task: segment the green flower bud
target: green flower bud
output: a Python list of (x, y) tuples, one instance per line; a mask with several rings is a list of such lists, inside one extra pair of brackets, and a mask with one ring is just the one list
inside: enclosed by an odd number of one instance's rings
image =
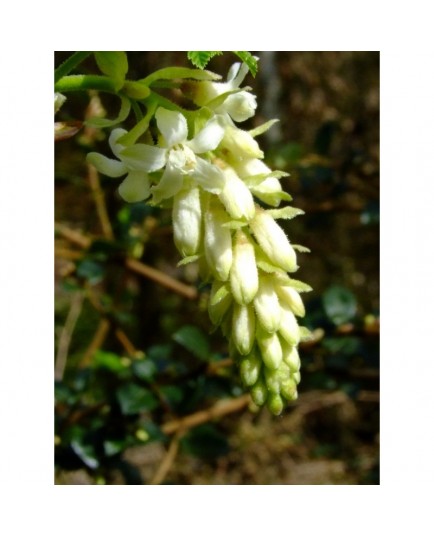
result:
[(251, 352), (255, 338), (255, 314), (252, 306), (247, 306), (235, 304), (234, 307), (232, 319), (232, 334), (233, 340), (240, 354), (245, 355), (249, 354)]
[(268, 399), (267, 402), (267, 406), (271, 413), (276, 416), (280, 415), (282, 413), (284, 406), (282, 399), (279, 394), (271, 394)]
[(274, 332), (279, 328), (281, 316), (281, 309), (271, 278), (268, 276), (261, 276), (259, 280), (259, 286), (258, 291), (254, 299), (254, 307), (260, 323), (267, 332)]
[(284, 232), (280, 226), (276, 222), (266, 211), (257, 207), (255, 216), (250, 223), (250, 227), (259, 244), (271, 261), (284, 270), (290, 272), (296, 271), (298, 268), (296, 261), (296, 254)]
[(292, 377), (296, 383), (297, 384), (299, 384), (301, 380), (301, 375), (299, 371), (292, 373)]
[(297, 391), (297, 384), (294, 380), (293, 378), (288, 378), (281, 382), (280, 389), (280, 393), (283, 397), (289, 401), (295, 400), (298, 396)]
[(267, 388), (261, 380), (260, 380), (251, 388), (250, 392), (253, 402), (258, 406), (263, 406), (267, 400), (268, 396), (268, 392)]
[(230, 274), (230, 282), (233, 295), (236, 302), (240, 304), (248, 304), (253, 300), (258, 290), (258, 272), (255, 258), (254, 247), (247, 237), (242, 231), (238, 231), (235, 239), (235, 243), (233, 251), (233, 261)]
[(251, 386), (255, 385), (259, 378), (262, 366), (261, 360), (257, 354), (255, 350), (244, 358), (242, 360), (240, 364), (240, 374), (242, 380), (246, 386)]
[(190, 188), (177, 193), (174, 197), (173, 212), (172, 210), (173, 222), (174, 240), (177, 248), (183, 256), (190, 256), (196, 254), (201, 237), (201, 221), (202, 217), (199, 188)]

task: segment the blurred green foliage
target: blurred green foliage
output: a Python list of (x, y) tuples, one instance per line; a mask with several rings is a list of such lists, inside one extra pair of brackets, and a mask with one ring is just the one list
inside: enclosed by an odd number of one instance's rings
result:
[[(316, 335), (312, 342), (301, 344), (302, 374), (299, 399), (280, 418), (245, 411), (190, 427), (180, 438), (178, 457), (164, 483), (337, 483), (378, 484), (379, 301), (378, 296), (378, 229), (379, 221), (378, 166), (378, 57), (377, 53), (277, 53), (273, 62), (283, 86), (277, 107), (285, 142), (264, 140), (266, 159), (270, 166), (289, 171), (292, 176), (281, 183), (307, 215), (286, 224), (292, 242), (306, 244), (313, 253), (300, 256), (300, 278), (313, 286), (315, 292), (304, 296), (307, 311), (305, 323)], [(206, 309), (209, 288), (200, 285), (196, 264), (176, 267), (179, 257), (172, 243), (169, 211), (152, 208), (142, 203), (127, 205), (116, 195), (117, 181), (100, 176), (101, 192), (94, 191), (84, 162), (87, 150), (107, 151), (105, 134), (84, 128), (74, 137), (56, 144), (56, 220), (61, 224), (56, 235), (56, 404), (56, 483), (73, 483), (77, 471), (86, 475), (81, 484), (145, 484), (151, 482), (173, 437), (166, 424), (243, 394), (236, 369), (227, 361), (227, 348), (220, 334), (212, 332)], [(129, 53), (130, 76), (145, 76), (157, 68), (172, 65), (189, 66), (183, 53)], [(126, 267), (126, 259), (138, 260), (197, 290), (198, 300), (189, 300)], [(63, 121), (84, 119), (84, 112), (97, 96), (77, 95), (69, 99), (56, 117)], [(103, 195), (113, 234), (104, 231), (94, 198)], [(224, 75), (231, 60), (224, 55), (213, 58), (208, 67)], [(261, 61), (255, 88), (260, 106), (268, 81), (261, 77)], [(64, 234), (65, 227), (89, 239), (85, 247)], [(83, 296), (75, 322), (71, 321), (74, 299)], [(96, 71), (92, 56), (83, 65), (87, 73)], [(101, 96), (101, 104), (111, 110), (111, 97)], [(61, 342), (66, 333), (70, 338), (66, 354)], [(305, 477), (300, 468), (310, 466), (314, 472)], [(56, 64), (65, 59), (59, 52)]]

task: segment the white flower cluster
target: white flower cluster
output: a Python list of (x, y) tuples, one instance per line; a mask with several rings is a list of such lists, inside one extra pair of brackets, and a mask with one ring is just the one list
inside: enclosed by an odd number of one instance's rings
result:
[[(306, 328), (299, 328), (296, 316), (304, 317), (305, 311), (299, 292), (311, 290), (309, 286), (287, 275), (298, 269), (295, 249), (280, 226), (275, 222), (276, 218), (290, 218), (303, 212), (292, 207), (277, 209), (281, 202), (292, 198), (282, 189), (279, 179), (287, 174), (273, 171), (262, 161), (264, 156), (252, 133), (239, 128), (234, 124), (254, 116), (257, 100), (247, 89), (239, 87), (247, 72), (245, 65), (235, 64), (230, 71), (227, 82), (193, 81), (188, 88), (188, 96), (207, 113), (207, 120), (190, 125), (183, 113), (160, 107), (155, 114), (159, 136), (157, 145), (137, 144), (126, 146), (119, 143), (126, 132), (120, 128), (113, 131), (108, 141), (117, 161), (96, 153), (89, 153), (88, 160), (101, 172), (112, 177), (127, 175), (119, 187), (120, 194), (126, 201), (133, 202), (149, 198), (153, 204), (172, 202), (174, 241), (186, 262), (198, 260), (202, 278), (212, 284), (208, 309), (212, 323), (220, 327), (229, 341), (231, 355), (239, 365), (242, 381), (250, 391), (253, 401), (260, 406), (266, 404), (273, 414), (280, 414), (286, 401), (296, 400), (300, 373), (300, 361), (297, 348)], [(188, 140), (189, 125), (196, 135)]]

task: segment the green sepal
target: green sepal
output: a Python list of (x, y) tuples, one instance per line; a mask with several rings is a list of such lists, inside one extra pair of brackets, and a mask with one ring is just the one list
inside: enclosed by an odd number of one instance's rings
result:
[(128, 60), (125, 52), (117, 51), (105, 51), (103, 52), (95, 52), (94, 55), (97, 64), (102, 73), (110, 77), (115, 83), (116, 90), (121, 89), (124, 83), (126, 74), (128, 71)]
[(268, 173), (263, 173), (246, 177), (242, 179), (248, 187), (254, 187), (259, 186), (262, 182), (268, 178), (272, 178), (281, 179), (285, 177), (289, 176), (289, 174), (283, 171), (276, 170)]
[(310, 249), (304, 246), (297, 244), (291, 244), (293, 248), (294, 249), (302, 253), (310, 253), (311, 251)]
[(196, 255), (198, 254), (195, 255), (187, 256), (177, 263), (177, 267), (180, 267), (197, 261), (200, 257), (200, 255)]
[(221, 225), (223, 226), (221, 227), (228, 228), (231, 230), (236, 230), (241, 229), (241, 228), (246, 226), (247, 224), (247, 222), (246, 222), (235, 220), (227, 222)]
[(259, 136), (269, 130), (275, 123), (279, 122), (279, 119), (272, 119), (257, 127), (249, 131), (250, 135), (253, 137)]
[(314, 340), (314, 336), (312, 332), (307, 328), (304, 326), (300, 326), (299, 328), (300, 338), (300, 342), (306, 342)]
[(120, 96), (121, 102), (121, 107), (118, 116), (114, 119), (111, 120), (109, 119), (97, 117), (91, 118), (84, 122), (86, 126), (98, 128), (103, 128), (112, 127), (124, 121), (128, 117), (131, 108), (131, 104), (128, 98)]
[(219, 289), (212, 297), (210, 300), (210, 305), (212, 306), (216, 305), (223, 300), (226, 296), (230, 294), (230, 292), (228, 288), (224, 283)]
[(280, 286), (289, 286), (293, 288), (300, 293), (305, 292), (309, 292), (313, 290), (309, 285), (303, 282), (296, 279), (289, 278), (286, 273), (282, 274), (276, 273), (275, 276), (278, 280)]
[(267, 210), (267, 213), (275, 219), (283, 219), (288, 220), (292, 219), (297, 216), (300, 215), (304, 214), (304, 211), (294, 207), (289, 206), (279, 209), (273, 209)]

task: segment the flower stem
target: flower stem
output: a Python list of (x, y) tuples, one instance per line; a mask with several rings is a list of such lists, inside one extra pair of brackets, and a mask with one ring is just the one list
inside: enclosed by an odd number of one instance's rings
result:
[(63, 77), (67, 75), (88, 56), (92, 53), (87, 51), (80, 51), (76, 52), (66, 59), (55, 71), (55, 84)]
[(61, 93), (70, 91), (87, 90), (92, 89), (116, 94), (115, 83), (111, 78), (97, 75), (70, 75), (62, 77), (59, 81), (55, 83), (55, 91), (61, 92)]

